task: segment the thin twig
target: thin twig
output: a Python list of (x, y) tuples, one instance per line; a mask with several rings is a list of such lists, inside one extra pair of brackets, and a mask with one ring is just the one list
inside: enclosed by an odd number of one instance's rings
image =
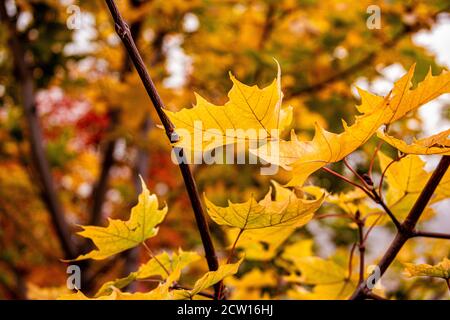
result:
[(414, 231), (411, 236), (412, 237), (423, 237), (441, 239), (450, 239), (450, 234), (444, 233), (439, 233), (423, 231)]
[(388, 215), (395, 225), (397, 229), (401, 228), (401, 224), (386, 204), (379, 196), (375, 190), (373, 189), (369, 190), (365, 187), (354, 182), (342, 175), (326, 167), (322, 167), (323, 170), (327, 172), (332, 174), (342, 180), (360, 189), (368, 195), (372, 200), (378, 204), (380, 204), (384, 210)]
[(397, 229), (398, 230), (399, 230), (403, 227), (402, 226), (400, 222), (395, 216), (388, 206), (387, 205), (375, 190), (372, 190), (373, 196), (375, 198), (373, 198), (376, 203), (382, 206), (382, 207), (394, 224)]
[(355, 250), (357, 246), (357, 242), (354, 242), (351, 248), (349, 256), (348, 267), (347, 279), (351, 279), (351, 278), (353, 274), (353, 259)]
[[(148, 72), (140, 54), (132, 37), (128, 26), (122, 17), (114, 1), (115, 0), (105, 0), (114, 21), (117, 34), (121, 39), (133, 63), (150, 98), (165, 130), (167, 136), (172, 143), (177, 141), (176, 133), (174, 135), (174, 126), (170, 120), (164, 112), (164, 105)], [(194, 178), (184, 155), (183, 150), (179, 148), (174, 148), (174, 152), (179, 156), (179, 165), (195, 216), (198, 229), (201, 237), (205, 252), (205, 256), (210, 270), (213, 271), (217, 270), (219, 265), (209, 229)], [(216, 294), (221, 285), (220, 282), (215, 286)]]
[(343, 161), (345, 166), (361, 181), (366, 189), (369, 190), (371, 189), (371, 186), (369, 186), (362, 176), (348, 163), (347, 158), (344, 158)]
[(370, 191), (365, 188), (365, 187), (358, 184), (354, 182), (342, 175), (326, 167), (322, 167), (321, 169), (331, 174), (348, 183), (360, 189), (365, 193), (371, 198), (373, 199), (373, 196)]
[(365, 241), (369, 238), (368, 237), (374, 228), (376, 226), (383, 215), (381, 214), (379, 214), (379, 215), (372, 224), (367, 231), (364, 237), (364, 241)]

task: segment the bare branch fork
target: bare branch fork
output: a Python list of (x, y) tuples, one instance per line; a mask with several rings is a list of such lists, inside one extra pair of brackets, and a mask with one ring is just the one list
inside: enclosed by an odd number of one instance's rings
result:
[[(115, 0), (105, 0), (115, 24), (115, 29), (118, 35), (121, 39), (137, 71), (158, 115), (165, 130), (167, 136), (171, 142), (177, 142), (177, 136), (174, 130), (174, 126), (163, 110), (164, 105), (148, 72), (141, 56), (131, 35), (130, 28), (122, 17), (114, 1)], [(183, 177), (184, 181), (191, 203), (194, 213), (197, 225), (205, 251), (205, 255), (209, 269), (213, 271), (218, 269), (218, 261), (205, 215), (194, 178), (188, 164), (186, 163), (183, 150), (179, 148), (175, 148), (176, 155), (180, 155), (179, 167)], [(219, 283), (215, 287), (216, 299), (221, 283)]]
[[(428, 203), (447, 170), (450, 164), (450, 156), (443, 156), (440, 161), (437, 167), (430, 178), (401, 226), (397, 231), (396, 235), (390, 246), (378, 264), (381, 277), (384, 274), (406, 242), (411, 238), (421, 236), (428, 237), (449, 239), (450, 235), (444, 234), (425, 232), (417, 231), (415, 228)], [(364, 282), (358, 286), (351, 298), (353, 300), (368, 298), (370, 298), (372, 293), (365, 282)]]

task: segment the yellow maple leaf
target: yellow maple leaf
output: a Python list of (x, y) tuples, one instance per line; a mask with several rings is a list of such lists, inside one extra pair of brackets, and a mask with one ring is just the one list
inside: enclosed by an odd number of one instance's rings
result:
[[(424, 170), (425, 163), (418, 155), (409, 155), (399, 160), (392, 163), (392, 159), (380, 151), (378, 157), (380, 161), (380, 167), (383, 173), (385, 170), (385, 180), (388, 186), (386, 196), (386, 201), (392, 212), (400, 219), (405, 218), (411, 208), (421, 193), (431, 174)], [(424, 214), (424, 218), (429, 218), (433, 212), (431, 208), (427, 207)], [(434, 197), (430, 200), (430, 204), (435, 203), (439, 198)], [(386, 169), (389, 164), (388, 170)], [(437, 188), (440, 190), (443, 188)]]
[[(288, 296), (292, 298), (299, 299), (327, 300), (332, 299), (347, 299), (353, 292), (356, 287), (356, 280), (347, 278), (347, 270), (342, 267), (333, 261), (314, 256), (304, 256), (292, 260), (294, 265), (288, 269), (292, 274), (284, 278), (287, 280), (305, 285), (313, 285), (312, 290), (307, 290), (302, 286), (296, 287), (288, 292)], [(300, 277), (295, 274), (300, 271)]]
[(450, 261), (448, 258), (444, 258), (441, 262), (435, 265), (423, 264), (418, 264), (420, 265), (409, 263), (404, 263), (406, 275), (410, 277), (418, 277), (422, 276), (435, 277), (446, 279), (450, 279)]
[(274, 227), (280, 228), (287, 227), (297, 227), (305, 224), (312, 218), (313, 214), (321, 205), (325, 197), (324, 193), (321, 198), (314, 200), (307, 200), (298, 198), (293, 191), (290, 192), (289, 197), (273, 201), (271, 198), (272, 189), (271, 188), (264, 198), (258, 202), (252, 197), (247, 201), (243, 203), (233, 203), (229, 201), (229, 207), (219, 207), (215, 205), (205, 197), (206, 206), (210, 217), (218, 224), (236, 228), (243, 231), (262, 229)]
[(356, 287), (356, 283), (353, 281), (340, 281), (342, 282), (331, 284), (315, 285), (311, 290), (307, 290), (300, 286), (290, 290), (287, 293), (288, 297), (292, 299), (301, 300), (347, 300), (351, 296), (354, 291)]
[(233, 277), (229, 277), (226, 282), (227, 288), (230, 288), (231, 294), (230, 299), (233, 300), (243, 300), (241, 299), (250, 300), (263, 299), (267, 297), (264, 294), (263, 288), (275, 288), (277, 285), (277, 281), (278, 275), (274, 270), (270, 269), (266, 270), (262, 270), (255, 268), (248, 272), (240, 278)]
[(294, 132), (291, 132), (291, 141), (270, 141), (266, 145), (250, 151), (269, 163), (281, 166), (285, 169), (292, 171), (292, 179), (288, 182), (289, 186), (303, 185), (307, 178), (313, 173), (328, 164), (339, 161), (357, 149), (375, 134), (381, 125), (387, 125), (403, 117), (409, 112), (414, 110), (441, 95), (450, 91), (450, 73), (443, 73), (438, 76), (432, 76), (430, 71), (426, 77), (415, 89), (411, 89), (412, 85), (411, 80), (414, 74), (414, 66), (412, 66), (406, 75), (396, 82), (392, 91), (384, 98), (376, 96), (360, 89), (361, 105), (357, 108), (362, 114), (356, 117), (353, 125), (349, 126), (343, 121), (344, 132), (338, 134), (329, 132), (316, 123), (315, 134), (311, 141), (300, 141)]
[(53, 300), (58, 298), (59, 296), (71, 293), (71, 292), (70, 288), (69, 290), (66, 284), (65, 284), (61, 286), (53, 287), (40, 287), (32, 283), (28, 283), (27, 286), (26, 298), (30, 300)]
[(343, 268), (334, 262), (330, 260), (326, 260), (319, 257), (311, 256), (306, 257), (301, 257), (294, 260), (294, 264), (297, 269), (301, 272), (300, 280), (302, 283), (315, 285), (320, 284), (332, 284), (341, 282), (345, 280), (347, 271)]
[(125, 287), (136, 280), (145, 279), (156, 276), (166, 279), (171, 275), (175, 282), (179, 279), (180, 274), (178, 270), (182, 271), (188, 265), (201, 259), (200, 255), (195, 252), (186, 252), (180, 249), (179, 249), (178, 253), (173, 252), (171, 256), (166, 252), (157, 255), (139, 267), (137, 271), (130, 273), (128, 276), (104, 283), (98, 291), (97, 290), (96, 297), (109, 294), (114, 288), (121, 289)]
[(410, 112), (417, 109), (421, 106), (435, 99), (441, 95), (450, 92), (450, 72), (443, 72), (437, 76), (433, 76), (430, 69), (423, 81), (418, 84), (416, 88), (412, 89), (412, 83), (411, 81), (414, 75), (415, 65), (414, 65), (409, 69), (408, 73), (395, 83), (388, 105), (389, 111), (387, 118), (384, 122), (387, 124), (394, 122), (400, 119)]
[[(156, 288), (148, 292), (139, 292), (133, 293), (123, 292), (112, 283), (106, 283), (98, 292), (94, 298), (89, 298), (80, 291), (73, 294), (59, 296), (59, 299), (66, 300), (173, 300), (184, 299), (184, 296), (180, 295), (179, 290), (172, 290), (175, 283), (180, 277), (182, 268), (195, 259), (193, 254), (188, 253), (183, 256), (181, 254), (177, 256), (168, 263), (167, 267), (173, 266), (173, 269), (169, 269), (161, 266), (161, 270), (154, 268), (156, 273), (162, 273), (162, 270), (169, 272), (164, 277), (164, 282), (160, 283)], [(129, 282), (124, 284), (117, 280), (116, 284), (126, 286)], [(136, 275), (132, 276), (135, 280)], [(128, 279), (127, 278), (119, 279), (121, 280)]]
[(238, 262), (231, 264), (226, 264), (222, 265), (215, 271), (210, 271), (206, 273), (199, 279), (195, 282), (193, 289), (188, 292), (191, 297), (204, 290), (212, 286), (227, 277), (233, 275), (237, 273), (240, 266), (244, 259), (245, 258), (241, 258)]
[(305, 240), (300, 240), (286, 247), (283, 252), (282, 257), (283, 258), (290, 261), (294, 261), (300, 258), (301, 258), (313, 255), (313, 250), (312, 250), (314, 242), (312, 239), (303, 239)]
[(60, 300), (176, 300), (177, 298), (173, 291), (169, 290), (169, 285), (174, 284), (170, 282), (165, 283), (160, 285), (156, 288), (151, 291), (147, 292), (139, 292), (133, 293), (123, 292), (116, 288), (112, 288), (111, 292), (107, 295), (98, 296), (91, 298), (87, 296), (80, 291), (75, 292), (77, 293), (63, 295), (57, 298)]
[(86, 254), (78, 256), (75, 260), (93, 259), (98, 260), (104, 259), (128, 249), (132, 248), (140, 244), (149, 238), (154, 237), (158, 231), (157, 225), (163, 221), (167, 212), (167, 206), (160, 210), (158, 209), (159, 205), (156, 195), (150, 193), (142, 179), (142, 192), (139, 196), (138, 203), (131, 211), (130, 219), (126, 221), (109, 219), (109, 224), (107, 227), (87, 226), (82, 226), (83, 231), (78, 232), (79, 235), (91, 239), (97, 248)]
[(447, 170), (437, 188), (434, 194), (434, 198), (432, 200), (433, 202), (437, 202), (445, 199), (450, 197), (450, 170)]
[(268, 260), (275, 256), (278, 249), (295, 230), (297, 228), (306, 224), (312, 219), (314, 212), (318, 210), (323, 202), (326, 194), (323, 192), (319, 194), (316, 189), (316, 199), (312, 200), (308, 200), (297, 197), (294, 191), (288, 189), (283, 187), (274, 181), (272, 181), (275, 189), (275, 200), (271, 199), (272, 188), (259, 203), (252, 196), (247, 202), (241, 203), (233, 203), (229, 201), (229, 207), (219, 207), (215, 205), (205, 197), (206, 206), (209, 215), (218, 224), (227, 226), (231, 228), (228, 232), (228, 236), (235, 245), (237, 247), (244, 249), (246, 257), (251, 260)]
[(450, 129), (444, 131), (426, 138), (415, 140), (410, 144), (408, 144), (404, 141), (391, 136), (386, 133), (382, 131), (378, 131), (377, 134), (378, 137), (400, 151), (407, 154), (428, 155), (433, 154), (450, 155), (450, 139), (448, 138), (450, 134)]
[[(230, 73), (230, 78), (234, 85), (228, 94), (229, 100), (224, 106), (214, 105), (196, 93), (196, 104), (193, 108), (181, 110), (177, 112), (165, 111), (167, 115), (176, 127), (180, 137), (180, 141), (174, 144), (186, 149), (203, 150), (213, 149), (220, 146), (237, 142), (241, 140), (246, 141), (254, 140), (258, 141), (273, 138), (274, 129), (282, 129), (288, 126), (292, 120), (292, 107), (282, 109), (281, 105), (283, 96), (280, 86), (280, 68), (278, 64), (278, 76), (270, 85), (262, 89), (256, 86), (247, 86), (240, 82)], [(259, 130), (257, 136), (246, 136), (244, 131), (250, 129)], [(180, 129), (185, 129), (187, 134), (182, 134)], [(202, 135), (204, 139), (194, 139)], [(190, 137), (194, 138), (192, 142)]]
[[(375, 223), (377, 225), (381, 225), (389, 220), (379, 216), (386, 214), (377, 207), (372, 206), (371, 202), (368, 201), (368, 195), (358, 188), (355, 188), (350, 191), (333, 195), (330, 195), (327, 199), (328, 202), (337, 206), (342, 210), (349, 216), (355, 217), (357, 213), (364, 219), (367, 225), (371, 225)], [(350, 227), (356, 227), (355, 223), (351, 221)]]
[[(236, 247), (242, 249), (245, 253), (246, 260), (266, 261), (274, 258), (283, 244), (294, 232), (296, 228), (294, 227), (284, 227), (280, 233), (280, 228), (272, 227), (274, 228), (254, 229), (244, 232), (239, 236), (239, 240), (236, 245)], [(232, 228), (227, 233), (231, 243), (236, 240), (240, 232), (240, 229)]]

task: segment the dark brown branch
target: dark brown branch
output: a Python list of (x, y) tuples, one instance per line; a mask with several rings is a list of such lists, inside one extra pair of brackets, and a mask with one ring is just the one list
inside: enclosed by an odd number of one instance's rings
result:
[(41, 196), (50, 214), (52, 222), (64, 253), (65, 258), (73, 258), (77, 253), (77, 247), (71, 239), (71, 234), (70, 229), (65, 217), (62, 206), (58, 198), (49, 163), (46, 157), (46, 152), (43, 142), (44, 140), (36, 109), (35, 101), (34, 82), (30, 68), (25, 57), (25, 51), (18, 36), (16, 26), (11, 20), (6, 11), (5, 1), (0, 1), (0, 16), (2, 21), (9, 31), (9, 39), (10, 47), (14, 62), (15, 70), (17, 74), (18, 81), (21, 85), (21, 93), (25, 119), (29, 130), (28, 136), (32, 157), (34, 167), (38, 174), (41, 187)]
[[(161, 121), (167, 136), (171, 142), (177, 141), (173, 125), (163, 110), (164, 105), (148, 72), (140, 54), (132, 38), (129, 27), (123, 19), (114, 1), (112, 0), (105, 0), (111, 14), (115, 23), (115, 28), (118, 35), (121, 39), (139, 75), (146, 90)], [(194, 178), (188, 164), (184, 161), (185, 159), (182, 149), (174, 148), (174, 152), (180, 156), (180, 160), (179, 165), (184, 181), (191, 203), (195, 216), (198, 229), (200, 233), (205, 252), (205, 256), (210, 270), (217, 270), (218, 266), (218, 262), (211, 236)], [(217, 293), (221, 284), (219, 282), (215, 287)]]
[[(373, 195), (371, 196), (369, 195), (372, 200), (381, 205), (384, 210), (390, 218), (396, 227), (397, 229), (401, 228), (401, 224), (380, 196), (376, 191), (373, 186), (373, 182), (371, 180), (370, 175), (365, 175), (366, 179), (353, 169), (346, 159), (344, 157), (343, 161), (345, 165), (362, 183), (361, 187), (364, 187), (363, 191), (365, 190)], [(369, 182), (366, 180), (368, 178)], [(370, 168), (369, 171), (370, 173)]]
[[(443, 156), (436, 169), (430, 178), (413, 206), (405, 220), (402, 224), (390, 246), (378, 264), (379, 271), (381, 276), (385, 273), (387, 269), (391, 264), (403, 246), (410, 238), (414, 237), (414, 233), (415, 227), (422, 214), (433, 194), (447, 170), (450, 164), (450, 156)], [(355, 291), (351, 298), (352, 300), (365, 298), (371, 290), (368, 288), (366, 283), (362, 283)]]
[(414, 231), (411, 236), (412, 237), (423, 237), (441, 239), (450, 239), (450, 234), (443, 233), (439, 233), (422, 231)]
[(399, 230), (403, 227), (402, 226), (399, 220), (398, 220), (390, 209), (384, 201), (375, 190), (374, 188), (372, 191), (374, 197), (374, 201), (378, 204), (382, 206), (383, 209), (392, 221), (397, 229), (398, 230)]

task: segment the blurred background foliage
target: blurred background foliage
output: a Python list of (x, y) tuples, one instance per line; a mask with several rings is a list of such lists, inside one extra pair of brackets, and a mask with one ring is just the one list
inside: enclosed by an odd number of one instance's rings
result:
[[(431, 53), (413, 41), (414, 33), (433, 27), (439, 17), (448, 13), (448, 0), (421, 1), (241, 0), (117, 0), (167, 108), (175, 110), (191, 106), (195, 102), (194, 91), (216, 104), (226, 102), (230, 87), (229, 70), (244, 83), (265, 86), (276, 77), (275, 57), (281, 65), (284, 104), (294, 106), (293, 129), (303, 138), (312, 138), (316, 121), (334, 133), (342, 131), (341, 118), (351, 122), (358, 99), (351, 87), (356, 83), (383, 78), (385, 68), (394, 64), (407, 70), (413, 63), (417, 63), (415, 82), (422, 80), (430, 66), (435, 74), (443, 69)], [(155, 249), (202, 249), (180, 174), (170, 159), (170, 148), (139, 78), (127, 58), (103, 1), (7, 0), (6, 7), (15, 24), (35, 86), (35, 105), (43, 130), (47, 156), (71, 231), (77, 230), (76, 224), (87, 224), (96, 215), (98, 225), (105, 225), (107, 217), (126, 218), (139, 193), (137, 174), (143, 175), (151, 191), (169, 204), (169, 214), (157, 237), (149, 243)], [(41, 199), (40, 190), (30, 157), (27, 128), (21, 106), (22, 98), (8, 41), (8, 31), (3, 24), (0, 28), (0, 299), (54, 297), (66, 282), (65, 266), (60, 260), (63, 254), (46, 208)], [(267, 192), (270, 178), (286, 183), (285, 171), (274, 177), (261, 176), (257, 165), (196, 165), (193, 169), (201, 192), (217, 203), (246, 200), (252, 193), (260, 197)], [(355, 241), (354, 226), (337, 219), (320, 221), (298, 231), (290, 239), (317, 239), (312, 250), (316, 254), (346, 261), (349, 247)], [(397, 298), (445, 298), (446, 288), (438, 281), (402, 280), (387, 276), (386, 286)], [(99, 284), (134, 269), (138, 260), (147, 259), (146, 252), (134, 252), (106, 262), (94, 262), (88, 267), (94, 275), (87, 288), (98, 288)], [(413, 240), (403, 249), (400, 257), (412, 261), (419, 257), (429, 263), (436, 263), (433, 252), (448, 257), (450, 246), (442, 240)], [(286, 285), (275, 281), (271, 271), (263, 271), (269, 288), (250, 288), (254, 274), (246, 274), (249, 281), (242, 281), (238, 297), (276, 297), (278, 288)], [(326, 173), (316, 173), (309, 182), (336, 194), (350, 189)], [(349, 160), (361, 173), (366, 170), (376, 144), (375, 138)], [(421, 118), (414, 113), (395, 128), (403, 137), (422, 133)], [(367, 7), (375, 3), (381, 8), (381, 29), (367, 29)], [(71, 4), (82, 9), (80, 30), (70, 30), (66, 25)], [(105, 201), (95, 208), (95, 189), (105, 171), (107, 175)], [(213, 225), (213, 235), (219, 249), (229, 246), (226, 235)], [(266, 264), (256, 259), (246, 264), (243, 273), (256, 266), (264, 270)], [(382, 150), (392, 156), (395, 152), (387, 147)], [(450, 117), (446, 106), (441, 117)], [(139, 287), (146, 288), (152, 284), (140, 282)], [(384, 226), (387, 239), (392, 229)], [(321, 213), (336, 209), (325, 206)], [(205, 265), (200, 263), (197, 268), (204, 271)], [(345, 172), (339, 164), (334, 169)]]

